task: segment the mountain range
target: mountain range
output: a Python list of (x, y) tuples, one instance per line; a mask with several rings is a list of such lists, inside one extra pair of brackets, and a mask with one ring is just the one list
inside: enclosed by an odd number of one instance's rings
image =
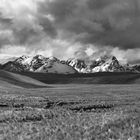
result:
[(23, 56), (16, 58), (8, 58), (7, 60), (1, 61), (0, 60), (1, 65), (1, 69), (8, 71), (15, 72), (26, 72), (45, 73), (52, 73), (65, 74), (84, 73), (88, 73), (107, 72), (132, 72), (139, 73), (140, 71), (140, 65), (132, 65), (126, 64), (124, 65), (119, 62), (115, 56), (103, 56), (95, 60), (88, 61), (80, 59), (72, 58), (65, 61), (64, 60), (60, 60), (54, 57), (45, 57), (41, 55), (29, 56), (23, 55)]

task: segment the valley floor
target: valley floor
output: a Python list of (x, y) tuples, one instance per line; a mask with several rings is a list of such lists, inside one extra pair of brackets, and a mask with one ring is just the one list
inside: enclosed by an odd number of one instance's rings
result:
[(104, 85), (68, 84), (66, 85), (50, 85), (49, 88), (35, 88), (29, 89), (18, 87), (12, 87), (8, 85), (0, 86), (0, 140), (139, 140), (140, 138), (140, 89), (139, 85)]

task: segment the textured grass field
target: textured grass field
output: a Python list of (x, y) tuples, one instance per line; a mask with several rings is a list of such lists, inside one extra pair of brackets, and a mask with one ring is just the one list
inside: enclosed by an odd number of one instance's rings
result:
[(0, 140), (139, 140), (140, 138), (140, 92), (139, 94), (140, 89), (139, 85), (94, 85), (78, 84), (56, 85), (52, 85), (48, 88), (32, 88), (14, 87), (11, 85), (5, 85), (0, 86)]

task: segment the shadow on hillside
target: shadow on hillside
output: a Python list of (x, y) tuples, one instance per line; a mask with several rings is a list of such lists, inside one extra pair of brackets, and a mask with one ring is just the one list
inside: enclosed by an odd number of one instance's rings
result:
[(56, 74), (40, 73), (24, 72), (23, 72), (19, 74), (25, 75), (29, 77), (33, 78), (47, 84), (140, 84), (140, 75), (139, 73), (135, 73), (117, 72), (105, 72), (89, 74)]

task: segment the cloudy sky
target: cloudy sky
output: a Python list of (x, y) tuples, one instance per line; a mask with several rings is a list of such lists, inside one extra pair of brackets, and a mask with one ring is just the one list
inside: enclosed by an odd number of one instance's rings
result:
[(140, 63), (140, 0), (0, 0), (0, 58), (11, 56), (17, 56), (25, 54), (32, 55), (37, 54), (41, 54), (45, 56), (54, 56), (63, 59), (73, 57), (94, 59), (102, 55), (115, 55), (119, 60), (123, 62), (136, 63)]

